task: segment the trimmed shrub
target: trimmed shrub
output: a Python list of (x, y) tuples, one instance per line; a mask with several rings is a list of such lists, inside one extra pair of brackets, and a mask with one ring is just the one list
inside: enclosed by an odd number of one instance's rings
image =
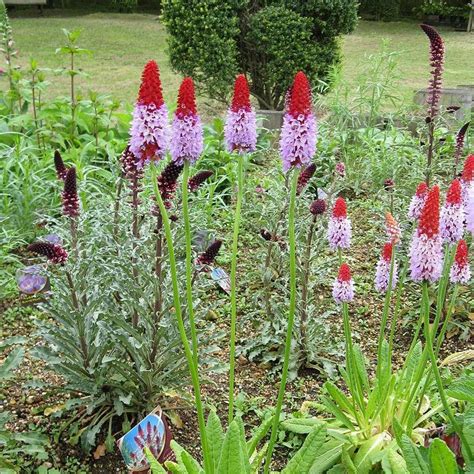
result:
[(163, 18), (170, 34), (169, 47), (172, 68), (181, 74), (192, 75), (201, 91), (209, 97), (223, 101), (227, 100), (234, 77), (237, 73), (245, 73), (248, 77), (252, 94), (256, 97), (261, 108), (282, 109), (284, 105), (284, 98), (290, 80), (298, 70), (304, 70), (314, 87), (318, 80), (329, 81), (329, 71), (340, 63), (340, 48), (337, 40), (339, 36), (353, 30), (357, 20), (357, 0), (268, 1), (264, 3), (233, 0), (218, 1), (214, 0), (203, 0), (191, 11), (186, 0), (164, 0), (163, 5)]

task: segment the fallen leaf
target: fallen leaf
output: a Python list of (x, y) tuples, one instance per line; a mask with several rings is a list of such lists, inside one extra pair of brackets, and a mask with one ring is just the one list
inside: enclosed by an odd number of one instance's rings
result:
[(106, 448), (105, 444), (99, 444), (93, 454), (94, 459), (97, 460), (104, 456), (106, 452)]
[(172, 424), (178, 428), (179, 429), (183, 427), (184, 425), (182, 420), (179, 415), (176, 411), (171, 411), (167, 413), (167, 414)]

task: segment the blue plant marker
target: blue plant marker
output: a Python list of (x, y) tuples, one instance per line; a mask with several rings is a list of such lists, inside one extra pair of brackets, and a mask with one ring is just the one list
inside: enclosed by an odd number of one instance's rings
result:
[(217, 282), (222, 289), (228, 294), (229, 294), (231, 288), (229, 275), (221, 268), (217, 267), (219, 268), (214, 268), (211, 272), (211, 276), (213, 280)]

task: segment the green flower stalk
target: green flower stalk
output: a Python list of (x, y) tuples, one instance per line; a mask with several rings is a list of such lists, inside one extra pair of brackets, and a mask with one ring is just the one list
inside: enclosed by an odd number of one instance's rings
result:
[[(157, 178), (156, 167), (152, 165), (151, 168), (153, 188), (157, 204), (163, 219), (163, 226), (167, 244), (173, 292), (173, 298), (178, 328), (185, 353), (193, 386), (196, 406), (198, 414), (198, 420), (205, 470), (206, 473), (213, 474), (213, 463), (210, 454), (206, 430), (203, 405), (200, 392), (200, 385), (198, 369), (194, 361), (194, 356), (187, 338), (181, 307), (179, 286), (174, 248), (169, 216), (158, 187)], [(186, 265), (189, 266), (188, 260)]]
[(237, 198), (234, 221), (231, 266), (231, 310), (230, 343), (229, 391), (229, 401), (228, 418), (229, 424), (233, 421), (234, 412), (235, 360), (237, 308), (237, 296), (236, 273), (241, 211), (244, 189), (244, 162), (246, 153), (255, 151), (257, 138), (255, 113), (250, 104), (250, 94), (247, 81), (244, 75), (238, 75), (235, 81), (233, 98), (232, 103), (227, 113), (225, 129), (225, 139), (226, 147), (229, 152), (238, 152)]

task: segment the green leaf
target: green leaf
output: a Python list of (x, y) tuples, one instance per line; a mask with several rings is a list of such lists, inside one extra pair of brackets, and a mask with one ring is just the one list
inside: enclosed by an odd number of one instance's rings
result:
[(238, 422), (235, 420), (230, 424), (223, 443), (217, 471), (217, 474), (224, 474), (245, 473), (250, 474), (250, 465), (248, 456), (246, 452), (246, 447), (242, 445), (241, 431)]
[(310, 469), (314, 462), (315, 457), (320, 449), (323, 445), (326, 438), (327, 431), (325, 423), (319, 423), (306, 438), (302, 446), (289, 462), (285, 469), (282, 472), (282, 474), (302, 474), (309, 473)]
[(334, 401), (342, 410), (350, 413), (354, 416), (354, 410), (350, 400), (348, 398), (336, 385), (329, 381), (322, 385), (328, 392), (331, 397)]
[(448, 447), (445, 442), (438, 438), (435, 438), (431, 443), (429, 447), (429, 461), (432, 474), (457, 474), (458, 471), (456, 459), (452, 451)]
[(310, 469), (309, 474), (321, 474), (326, 473), (329, 468), (341, 457), (342, 450), (346, 442), (339, 440), (335, 439), (331, 439), (323, 444), (323, 445), (317, 454)]
[(253, 459), (251, 461), (251, 470), (252, 474), (258, 474), (259, 471), (266, 454), (268, 447), (268, 443), (266, 443), (261, 450), (257, 452)]
[(144, 452), (149, 463), (152, 474), (166, 474), (166, 471), (167, 472), (155, 458), (151, 452), (148, 447), (144, 447)]
[(420, 452), (414, 444), (406, 434), (403, 434), (401, 441), (401, 449), (407, 465), (408, 470), (410, 474), (430, 474), (429, 468), (427, 464), (422, 457)]
[(464, 377), (458, 379), (451, 383), (448, 389), (447, 388), (447, 393), (449, 396), (458, 400), (463, 400), (474, 404), (474, 377)]
[(369, 381), (364, 356), (360, 347), (357, 343), (353, 347), (353, 353), (356, 369), (357, 374), (361, 382), (363, 391), (369, 389)]
[(21, 363), (23, 359), (24, 355), (24, 350), (21, 346), (12, 350), (4, 361), (0, 368), (0, 379), (5, 380), (13, 376), (13, 372)]
[(342, 464), (345, 468), (346, 472), (349, 474), (358, 474), (358, 472), (346, 448), (343, 448), (342, 452), (341, 461), (342, 459)]
[(382, 467), (384, 472), (390, 474), (408, 474), (409, 472), (405, 461), (401, 455), (394, 449), (389, 449), (386, 453), (382, 460)]
[(193, 458), (187, 451), (183, 450), (182, 454), (181, 452), (182, 461), (186, 469), (188, 474), (199, 474), (203, 473), (203, 470), (199, 464), (198, 461)]
[[(471, 452), (474, 452), (474, 404), (469, 406), (469, 408), (464, 414), (463, 428), (463, 433), (470, 448), (471, 448)], [(467, 453), (463, 449), (464, 459), (468, 459)]]
[(300, 434), (309, 434), (313, 430), (315, 426), (320, 424), (321, 420), (314, 418), (291, 418), (283, 421), (279, 424), (284, 430), (295, 433)]
[(211, 410), (208, 417), (206, 428), (209, 446), (211, 452), (211, 456), (214, 464), (215, 470), (218, 465), (224, 438), (224, 434), (220, 420), (218, 416), (214, 410)]
[(369, 473), (373, 463), (373, 457), (383, 449), (387, 441), (387, 437), (386, 433), (382, 432), (374, 436), (361, 444), (356, 455), (355, 454), (354, 463), (356, 470), (356, 472), (360, 474)]
[(260, 441), (265, 437), (269, 430), (272, 425), (274, 417), (272, 416), (262, 422), (252, 437), (247, 444), (247, 451), (250, 458), (256, 449)]

